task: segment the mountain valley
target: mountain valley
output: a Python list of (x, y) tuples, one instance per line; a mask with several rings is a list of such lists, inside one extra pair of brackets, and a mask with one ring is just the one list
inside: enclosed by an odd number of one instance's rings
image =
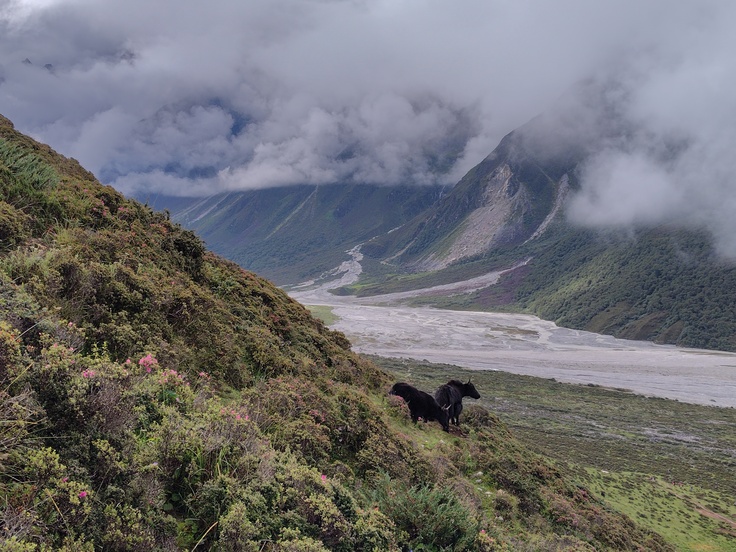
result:
[(443, 432), (436, 424), (411, 424), (406, 405), (387, 394), (394, 377), (354, 351), (343, 333), (332, 331), (270, 282), (207, 250), (199, 238), (169, 218), (102, 185), (78, 163), (17, 132), (10, 121), (0, 117), (0, 410), (4, 419), (0, 431), (0, 539), (5, 550), (272, 550), (505, 550), (564, 549), (573, 550), (675, 550), (662, 536), (612, 509), (604, 500), (581, 489), (549, 460), (520, 443), (494, 413), (481, 406), (466, 409), (462, 431)]
[[(608, 334), (616, 337), (707, 349), (736, 351), (736, 270), (736, 265), (716, 251), (713, 237), (705, 228), (672, 219), (668, 224), (589, 228), (572, 223), (568, 215), (570, 201), (581, 191), (578, 176), (585, 159), (601, 145), (577, 143), (569, 137), (550, 147), (555, 130), (548, 119), (563, 120), (564, 116), (540, 116), (504, 138), (498, 147), (451, 188), (401, 187), (396, 189), (364, 186), (344, 186), (279, 188), (204, 199), (161, 199), (161, 206), (170, 205), (172, 219), (198, 232), (205, 242), (214, 244), (218, 252), (247, 268), (262, 270), (282, 287), (326, 277), (358, 246), (363, 257), (361, 279), (335, 292), (363, 296), (407, 291), (471, 279), (490, 272), (509, 269), (496, 284), (461, 296), (424, 298), (424, 304), (451, 309), (529, 313), (564, 327)], [(609, 141), (630, 130), (611, 125)], [(234, 207), (239, 204), (250, 205), (241, 215)]]

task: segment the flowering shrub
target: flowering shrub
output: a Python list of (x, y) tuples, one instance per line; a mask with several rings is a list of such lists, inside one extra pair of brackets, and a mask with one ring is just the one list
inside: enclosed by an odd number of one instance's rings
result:
[(60, 462), (59, 454), (47, 447), (31, 451), (25, 457), (16, 459), (18, 466), (22, 471), (17, 474), (13, 492), (7, 496), (6, 512), (23, 512), (23, 516), (18, 518), (14, 530), (26, 538), (30, 535), (37, 539), (51, 538), (58, 546), (67, 540), (79, 537), (92, 512), (92, 491), (86, 484), (73, 480), (66, 466)]
[(149, 353), (138, 361), (138, 363), (147, 373), (151, 373), (154, 368), (158, 365), (158, 360)]
[(185, 376), (172, 369), (164, 369), (157, 377), (157, 382), (160, 387), (159, 394), (159, 400), (164, 404), (178, 404), (182, 405), (186, 402), (191, 402), (193, 399), (193, 393)]

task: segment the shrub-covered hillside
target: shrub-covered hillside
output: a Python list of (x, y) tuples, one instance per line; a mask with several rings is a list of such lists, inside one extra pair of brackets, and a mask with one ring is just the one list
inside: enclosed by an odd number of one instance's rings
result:
[(103, 186), (76, 163), (16, 132), (8, 120), (0, 118), (0, 549), (12, 551), (61, 550), (387, 551), (396, 550), (670, 550), (659, 536), (644, 531), (581, 488), (569, 484), (554, 467), (519, 444), (494, 415), (480, 408), (467, 408), (462, 429), (445, 434), (437, 424), (411, 424), (404, 403), (385, 394), (392, 381), (375, 366), (352, 353), (344, 335), (330, 331), (275, 286), (206, 251), (199, 239), (160, 214)]

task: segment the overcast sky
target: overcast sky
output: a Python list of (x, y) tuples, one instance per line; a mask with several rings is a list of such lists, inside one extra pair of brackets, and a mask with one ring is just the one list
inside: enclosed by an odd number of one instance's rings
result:
[[(629, 142), (608, 144), (583, 168), (583, 190), (570, 210), (575, 220), (589, 224), (655, 223), (686, 215), (707, 222), (725, 245), (736, 230), (726, 219), (736, 218), (736, 85), (736, 2), (725, 0), (208, 0), (0, 0), (0, 111), (22, 131), (77, 159), (103, 181), (128, 194), (144, 191), (186, 195), (296, 183), (373, 182), (380, 184), (454, 182), (488, 154), (505, 134), (545, 111), (579, 81), (592, 78), (617, 82), (621, 115), (640, 129)], [(577, 129), (584, 135), (597, 132), (594, 127)]]

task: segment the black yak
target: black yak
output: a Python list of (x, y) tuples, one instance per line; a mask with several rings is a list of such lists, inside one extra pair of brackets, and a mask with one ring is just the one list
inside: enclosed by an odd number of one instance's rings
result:
[(442, 425), (444, 431), (449, 431), (448, 414), (448, 409), (440, 406), (433, 396), (406, 383), (395, 383), (389, 392), (389, 394), (402, 397), (409, 407), (411, 417), (413, 422), (417, 422), (420, 417), (426, 422), (436, 420)]
[(448, 409), (448, 413), (449, 421), (459, 427), (459, 416), (463, 409), (462, 401), (463, 397), (470, 397), (475, 399), (479, 399), (480, 395), (469, 379), (467, 383), (463, 383), (457, 380), (451, 380), (446, 384), (439, 387), (435, 393), (436, 402), (441, 406)]

